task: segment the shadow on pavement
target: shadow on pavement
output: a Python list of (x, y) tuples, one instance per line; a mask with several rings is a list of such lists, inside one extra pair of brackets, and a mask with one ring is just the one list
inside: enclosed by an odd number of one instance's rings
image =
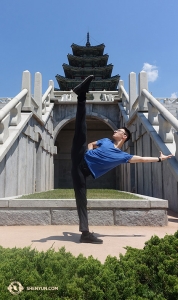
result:
[(178, 219), (172, 218), (168, 218), (168, 221), (171, 222), (178, 223)]
[[(59, 241), (64, 241), (69, 242), (80, 243), (80, 238), (81, 234), (79, 233), (67, 232), (63, 232), (63, 236), (51, 236), (37, 240), (33, 240), (30, 242), (35, 242), (44, 243), (48, 241), (54, 240)], [(120, 237), (143, 237), (146, 235), (107, 235), (94, 233), (95, 236), (98, 237), (115, 237), (113, 238)]]

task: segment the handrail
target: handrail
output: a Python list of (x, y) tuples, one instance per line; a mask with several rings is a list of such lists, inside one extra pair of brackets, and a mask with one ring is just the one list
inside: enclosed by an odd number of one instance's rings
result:
[(48, 95), (51, 91), (53, 87), (51, 86), (53, 85), (50, 85), (42, 97), (42, 103), (45, 101)]
[(166, 109), (163, 105), (159, 103), (159, 101), (155, 98), (145, 89), (142, 90), (142, 95), (143, 95), (152, 103), (154, 107), (158, 109), (159, 111), (168, 122), (178, 131), (178, 120)]
[(17, 95), (8, 103), (0, 110), (0, 123), (4, 118), (11, 110), (12, 109), (16, 106), (21, 99), (28, 93), (28, 90), (26, 89), (24, 89)]
[(131, 111), (135, 111), (137, 109), (139, 101), (139, 97), (137, 97), (137, 98), (133, 104), (131, 110)]
[(129, 102), (129, 97), (124, 87), (121, 85), (120, 88), (121, 89), (123, 93), (126, 98), (127, 102)]
[(33, 103), (36, 107), (37, 108), (39, 108), (39, 105), (31, 95), (31, 99)]

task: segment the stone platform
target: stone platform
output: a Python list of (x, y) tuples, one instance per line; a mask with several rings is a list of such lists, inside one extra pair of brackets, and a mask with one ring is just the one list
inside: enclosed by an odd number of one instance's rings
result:
[[(143, 196), (143, 199), (134, 200), (132, 199), (122, 199), (118, 200), (114, 199), (88, 199), (88, 210), (89, 224), (93, 226), (111, 226), (115, 225), (120, 226), (167, 226), (168, 223), (167, 216), (168, 201), (151, 197)], [(5, 199), (0, 199), (0, 226), (27, 225), (78, 225), (78, 218), (75, 199), (50, 199), (52, 200), (35, 199), (31, 200), (27, 199), (3, 198)]]

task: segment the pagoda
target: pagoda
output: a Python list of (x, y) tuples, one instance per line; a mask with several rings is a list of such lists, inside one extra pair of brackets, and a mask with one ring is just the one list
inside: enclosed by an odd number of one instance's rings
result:
[(88, 76), (90, 75), (94, 75), (94, 78), (90, 85), (90, 91), (100, 91), (104, 90), (109, 91), (116, 91), (119, 81), (120, 77), (119, 75), (111, 76), (113, 65), (111, 64), (107, 64), (109, 55), (104, 53), (105, 44), (95, 45), (97, 46), (91, 46), (89, 38), (89, 33), (87, 33), (87, 39), (86, 46), (81, 46), (73, 43), (71, 46), (73, 54), (68, 54), (67, 56), (69, 64), (62, 64), (65, 76), (65, 77), (58, 74), (55, 76), (59, 86), (59, 91), (69, 91), (71, 90)]

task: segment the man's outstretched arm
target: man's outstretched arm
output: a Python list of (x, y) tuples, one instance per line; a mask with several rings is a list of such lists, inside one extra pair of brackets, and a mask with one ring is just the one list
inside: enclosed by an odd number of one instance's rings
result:
[[(160, 156), (158, 157), (146, 157), (136, 156), (134, 155), (129, 161), (129, 163), (137, 163), (142, 162), (140, 163), (156, 162), (163, 161), (168, 159), (172, 157), (174, 155), (170, 154), (172, 155), (166, 155), (168, 156), (164, 155), (160, 150)], [(160, 157), (160, 161), (159, 159)]]

